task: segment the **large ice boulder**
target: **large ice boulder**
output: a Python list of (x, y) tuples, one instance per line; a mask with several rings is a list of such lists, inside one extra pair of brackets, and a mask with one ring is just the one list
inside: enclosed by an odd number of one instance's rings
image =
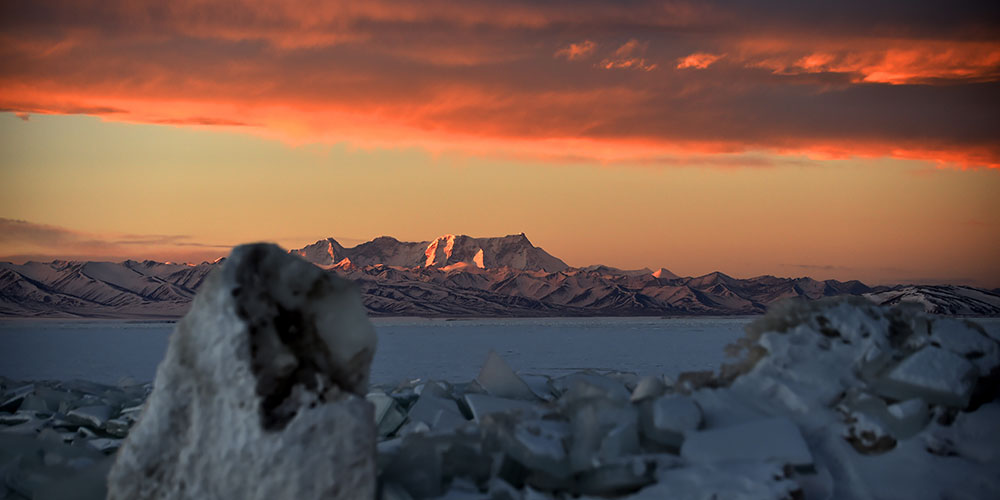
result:
[(375, 335), (354, 284), (327, 273), (269, 243), (238, 246), (219, 271), (213, 273), (199, 292), (189, 313), (179, 322), (170, 339), (166, 356), (158, 369), (154, 387), (142, 415), (129, 434), (108, 477), (108, 499), (175, 498), (321, 498), (334, 499), (373, 498), (375, 493), (375, 423), (372, 404), (365, 400), (370, 366), (375, 347)]

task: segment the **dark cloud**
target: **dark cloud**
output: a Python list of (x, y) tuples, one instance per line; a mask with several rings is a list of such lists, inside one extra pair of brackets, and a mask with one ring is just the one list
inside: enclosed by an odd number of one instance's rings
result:
[(800, 264), (781, 264), (782, 267), (809, 270), (832, 271), (853, 271), (859, 269), (854, 267), (835, 265)]
[(60, 227), (7, 218), (0, 218), (0, 250), (8, 254), (3, 260), (16, 261), (35, 260), (39, 257), (82, 260), (120, 260), (126, 258), (162, 258), (166, 260), (200, 260), (217, 257), (226, 254), (232, 245), (210, 244), (192, 241), (187, 235), (110, 234), (101, 235), (77, 231)]
[(216, 126), (228, 126), (243, 127), (252, 126), (251, 124), (240, 121), (220, 118), (193, 116), (181, 119), (157, 119), (151, 120), (151, 123), (170, 125), (193, 125)]

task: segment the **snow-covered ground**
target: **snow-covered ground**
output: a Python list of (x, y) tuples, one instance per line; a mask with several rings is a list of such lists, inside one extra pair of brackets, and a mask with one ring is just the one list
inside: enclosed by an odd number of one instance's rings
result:
[[(743, 327), (751, 318), (571, 318), (455, 320), (404, 318), (374, 319), (379, 339), (371, 381), (386, 384), (416, 378), (465, 382), (476, 376), (490, 349), (499, 353), (516, 371), (555, 375), (588, 368), (674, 376), (680, 372), (716, 368), (724, 359), (723, 347), (743, 334)], [(0, 375), (19, 380), (78, 379), (114, 384), (124, 376), (143, 381), (152, 380), (157, 363), (162, 359), (173, 324), (159, 322), (23, 320), (0, 321)]]

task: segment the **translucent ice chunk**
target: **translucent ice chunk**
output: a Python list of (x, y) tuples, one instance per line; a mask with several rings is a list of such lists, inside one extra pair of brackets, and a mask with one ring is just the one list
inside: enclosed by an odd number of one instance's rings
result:
[(534, 400), (538, 398), (530, 387), (516, 374), (496, 352), (491, 350), (476, 379), (480, 386), (490, 394), (494, 396), (512, 399)]

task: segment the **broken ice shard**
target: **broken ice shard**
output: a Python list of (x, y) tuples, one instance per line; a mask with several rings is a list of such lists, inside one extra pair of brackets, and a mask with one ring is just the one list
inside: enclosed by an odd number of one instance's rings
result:
[(476, 379), (480, 386), (493, 396), (512, 399), (534, 400), (538, 398), (530, 387), (516, 374), (496, 352), (491, 350)]

